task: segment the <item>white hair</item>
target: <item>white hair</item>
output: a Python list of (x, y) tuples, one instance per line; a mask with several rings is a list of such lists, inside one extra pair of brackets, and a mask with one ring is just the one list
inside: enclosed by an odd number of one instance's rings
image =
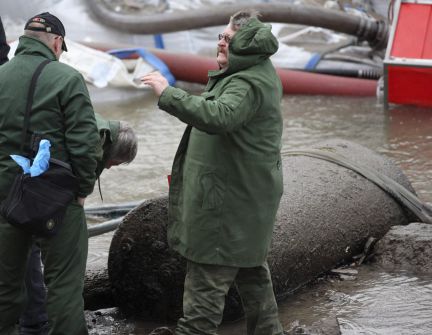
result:
[(126, 122), (120, 121), (119, 131), (117, 139), (114, 142), (110, 150), (109, 155), (109, 159), (114, 160), (120, 161), (126, 163), (132, 162), (135, 157), (137, 153), (137, 138), (131, 126)]

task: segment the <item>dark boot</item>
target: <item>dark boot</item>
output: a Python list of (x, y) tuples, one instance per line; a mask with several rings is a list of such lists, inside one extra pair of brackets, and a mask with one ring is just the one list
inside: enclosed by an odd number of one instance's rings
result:
[(174, 335), (173, 331), (172, 331), (167, 327), (159, 327), (155, 329), (148, 335)]

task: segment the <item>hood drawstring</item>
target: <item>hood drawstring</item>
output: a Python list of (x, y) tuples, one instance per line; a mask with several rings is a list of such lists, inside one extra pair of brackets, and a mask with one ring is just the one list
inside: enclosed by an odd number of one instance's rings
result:
[(100, 180), (100, 176), (99, 175), (97, 179), (98, 181), (98, 188), (100, 196), (100, 197), (103, 203), (103, 198), (101, 188)]

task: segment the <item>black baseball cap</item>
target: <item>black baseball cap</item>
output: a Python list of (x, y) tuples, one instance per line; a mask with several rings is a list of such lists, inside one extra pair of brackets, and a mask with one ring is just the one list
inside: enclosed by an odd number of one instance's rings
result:
[[(57, 17), (53, 15), (48, 12), (44, 12), (34, 16), (28, 20), (25, 26), (24, 30), (42, 31), (58, 35), (63, 37), (62, 50), (67, 51), (66, 43), (64, 39), (65, 35), (65, 29), (61, 21)], [(44, 25), (44, 27), (34, 27), (28, 26), (32, 23), (39, 23)]]

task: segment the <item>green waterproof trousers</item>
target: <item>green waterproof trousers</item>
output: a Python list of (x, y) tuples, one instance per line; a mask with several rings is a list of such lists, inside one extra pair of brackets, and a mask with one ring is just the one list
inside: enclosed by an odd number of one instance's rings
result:
[(246, 317), (247, 327), (247, 335), (282, 335), (283, 331), (278, 316), (278, 310), (273, 290), (271, 278), (267, 263), (253, 268), (242, 268), (214, 265), (200, 264), (188, 261), (184, 288), (183, 307), (183, 318), (179, 319), (176, 329), (176, 335), (204, 335), (217, 334), (217, 329), (222, 320), (222, 316), (225, 303), (225, 296), (234, 281), (242, 300)]
[[(84, 335), (88, 334), (83, 311), (84, 304), (82, 295), (83, 291), (85, 270), (88, 250), (88, 236), (84, 208), (74, 201), (67, 209), (62, 225), (55, 236), (47, 238), (37, 238), (36, 242), (40, 245), (43, 259), (45, 283), (48, 289), (47, 302), (47, 309), (50, 330), (49, 334), (56, 335)], [(24, 280), (27, 262), (32, 242), (32, 236), (12, 226), (0, 216), (0, 335), (18, 334), (16, 324), (25, 305), (25, 291)]]

